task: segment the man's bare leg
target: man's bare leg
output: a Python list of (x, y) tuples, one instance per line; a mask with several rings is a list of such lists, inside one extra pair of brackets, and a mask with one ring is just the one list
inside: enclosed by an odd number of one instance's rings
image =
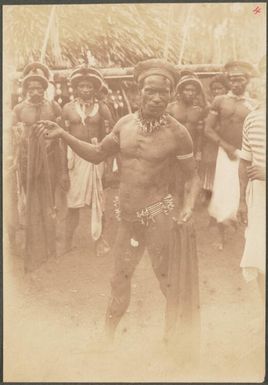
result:
[(219, 250), (222, 251), (224, 247), (225, 243), (225, 225), (222, 223), (218, 223), (218, 227), (219, 231), (220, 241), (218, 247)]
[(74, 233), (79, 223), (79, 209), (77, 209), (69, 208), (68, 211), (66, 221), (65, 241), (64, 248), (64, 253), (65, 253), (69, 252), (72, 248), (72, 244), (73, 238)]
[(110, 251), (110, 247), (108, 243), (103, 236), (103, 234), (105, 227), (105, 217), (103, 214), (102, 219), (102, 233), (99, 238), (95, 243), (95, 250), (97, 257), (102, 256), (106, 254)]

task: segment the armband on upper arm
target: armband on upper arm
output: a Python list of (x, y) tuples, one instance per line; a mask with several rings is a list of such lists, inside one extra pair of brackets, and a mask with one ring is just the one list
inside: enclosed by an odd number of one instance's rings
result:
[(193, 158), (193, 152), (190, 153), (181, 155), (177, 155), (176, 158), (176, 159), (181, 160), (183, 160)]

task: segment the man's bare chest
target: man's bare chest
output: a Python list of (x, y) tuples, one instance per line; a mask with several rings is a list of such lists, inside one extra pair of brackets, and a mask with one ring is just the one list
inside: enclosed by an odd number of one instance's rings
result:
[(186, 125), (191, 125), (195, 124), (201, 119), (202, 115), (202, 111), (200, 107), (198, 106), (187, 106), (189, 107), (177, 105), (174, 111), (174, 115), (175, 119), (179, 121), (182, 124)]
[(223, 101), (220, 110), (220, 119), (231, 122), (229, 123), (235, 122), (233, 123), (243, 122), (248, 114), (252, 109), (253, 105), (248, 102), (245, 100), (240, 100), (228, 99)]
[(130, 130), (125, 130), (120, 133), (120, 148), (122, 156), (128, 158), (133, 158), (146, 160), (149, 162), (156, 162), (164, 160), (169, 157), (175, 154), (177, 146), (174, 135), (168, 130), (160, 130), (147, 135), (142, 133), (135, 127)]

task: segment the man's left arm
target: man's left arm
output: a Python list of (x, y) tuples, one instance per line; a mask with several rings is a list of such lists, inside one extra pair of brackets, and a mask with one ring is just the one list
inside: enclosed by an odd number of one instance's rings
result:
[(179, 145), (179, 149), (176, 157), (178, 162), (177, 167), (181, 169), (183, 172), (185, 180), (183, 205), (181, 213), (180, 218), (183, 222), (187, 222), (191, 218), (195, 203), (195, 202), (200, 191), (200, 180), (197, 171), (196, 163), (193, 156), (193, 144), (190, 135), (184, 126), (180, 136)]

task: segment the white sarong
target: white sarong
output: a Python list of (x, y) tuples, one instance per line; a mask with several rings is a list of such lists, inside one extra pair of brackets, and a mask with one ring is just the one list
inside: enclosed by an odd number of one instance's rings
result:
[(240, 195), (239, 174), (238, 176), (239, 159), (231, 160), (229, 158), (225, 151), (220, 147), (219, 147), (218, 151), (214, 181), (211, 201), (208, 209), (209, 215), (215, 218), (219, 224), (229, 220), (236, 220), (237, 211), (239, 206)]
[(81, 208), (87, 205), (92, 207), (91, 220), (91, 230), (92, 238), (95, 240), (99, 239), (102, 232), (102, 217), (104, 210), (104, 196), (102, 182), (102, 178), (104, 170), (104, 163), (100, 163), (99, 165), (95, 165), (81, 158), (68, 147), (67, 153), (70, 184), (70, 188), (67, 195), (67, 204), (68, 208)]
[(248, 223), (248, 226), (245, 233), (245, 244), (244, 251), (240, 266), (243, 268), (243, 273), (246, 280), (248, 281), (257, 277), (258, 271), (265, 274), (266, 258), (266, 252), (265, 248), (266, 242), (266, 185), (265, 181), (254, 180), (249, 182), (247, 190)]

